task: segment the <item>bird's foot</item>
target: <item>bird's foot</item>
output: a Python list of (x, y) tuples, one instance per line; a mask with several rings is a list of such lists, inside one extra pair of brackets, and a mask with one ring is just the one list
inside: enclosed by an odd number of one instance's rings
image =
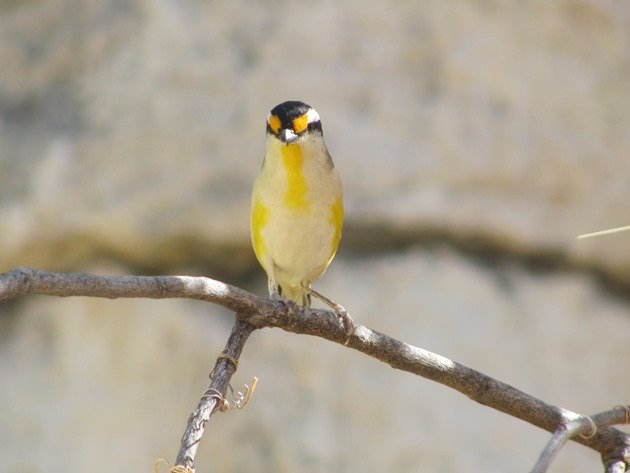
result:
[(299, 306), (295, 301), (285, 298), (278, 293), (272, 293), (270, 297), (273, 301), (279, 302), (281, 305), (285, 307), (289, 316), (291, 316), (299, 310)]
[(356, 328), (356, 324), (344, 307), (321, 294), (309, 287), (306, 289), (309, 294), (319, 299), (331, 308), (334, 313), (340, 320), (344, 328), (344, 331), (346, 335), (346, 339), (344, 345), (348, 345), (350, 338), (355, 332)]

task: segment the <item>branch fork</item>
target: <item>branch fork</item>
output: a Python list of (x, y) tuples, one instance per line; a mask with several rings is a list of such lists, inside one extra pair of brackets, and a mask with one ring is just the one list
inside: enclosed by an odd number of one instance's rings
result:
[(0, 275), (0, 302), (29, 294), (44, 294), (58, 296), (81, 296), (115, 298), (186, 298), (206, 301), (223, 306), (236, 314), (236, 320), (223, 353), (217, 360), (209, 386), (189, 418), (177, 457), (177, 466), (182, 471), (192, 471), (198, 445), (210, 417), (224, 402), (229, 383), (249, 335), (256, 329), (266, 327), (278, 327), (290, 332), (317, 336), (349, 347), (390, 365), (394, 368), (404, 370), (453, 388), (477, 402), (528, 422), (554, 434), (543, 454), (545, 459), (541, 459), (533, 471), (537, 473), (545, 471), (538, 465), (549, 465), (563, 444), (570, 439), (580, 443), (600, 453), (607, 473), (618, 473), (626, 470), (630, 460), (630, 435), (610, 426), (628, 421), (630, 414), (627, 406), (619, 407), (587, 418), (578, 414), (544, 402), (509, 385), (442, 356), (408, 344), (356, 323), (350, 335), (341, 318), (328, 311), (302, 307), (290, 310), (286, 304), (257, 296), (237, 287), (204, 277), (176, 276), (100, 276), (83, 273), (56, 273), (27, 268), (16, 268)]

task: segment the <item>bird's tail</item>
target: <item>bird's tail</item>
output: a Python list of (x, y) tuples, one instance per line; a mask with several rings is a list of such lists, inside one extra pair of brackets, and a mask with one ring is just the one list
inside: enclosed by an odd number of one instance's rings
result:
[(311, 296), (301, 287), (295, 287), (285, 286), (285, 287), (279, 286), (280, 295), (287, 299), (294, 301), (298, 304), (306, 307), (310, 307), (311, 303)]

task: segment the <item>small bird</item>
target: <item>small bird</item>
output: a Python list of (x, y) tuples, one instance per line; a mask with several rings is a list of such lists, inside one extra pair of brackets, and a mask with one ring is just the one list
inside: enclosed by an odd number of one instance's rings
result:
[(345, 319), (346, 314), (342, 307), (311, 289), (311, 283), (323, 274), (335, 255), (342, 234), (343, 216), (343, 197), (341, 181), (324, 141), (320, 116), (312, 107), (301, 101), (288, 101), (275, 106), (267, 116), (266, 131), (266, 152), (262, 166), (253, 186), (251, 210), (251, 238), (256, 257), (268, 275), (269, 294), (273, 298), (282, 297), (303, 306), (310, 306), (312, 296), (318, 297), (332, 307), (339, 316)]

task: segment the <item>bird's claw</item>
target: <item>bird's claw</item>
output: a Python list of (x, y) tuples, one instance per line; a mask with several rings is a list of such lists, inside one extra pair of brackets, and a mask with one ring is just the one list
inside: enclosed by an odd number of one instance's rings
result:
[(344, 327), (344, 330), (347, 337), (345, 344), (347, 344), (350, 337), (354, 334), (356, 327), (355, 323), (348, 312), (346, 311), (344, 307), (338, 304), (335, 304), (332, 309), (335, 314), (341, 321)]

